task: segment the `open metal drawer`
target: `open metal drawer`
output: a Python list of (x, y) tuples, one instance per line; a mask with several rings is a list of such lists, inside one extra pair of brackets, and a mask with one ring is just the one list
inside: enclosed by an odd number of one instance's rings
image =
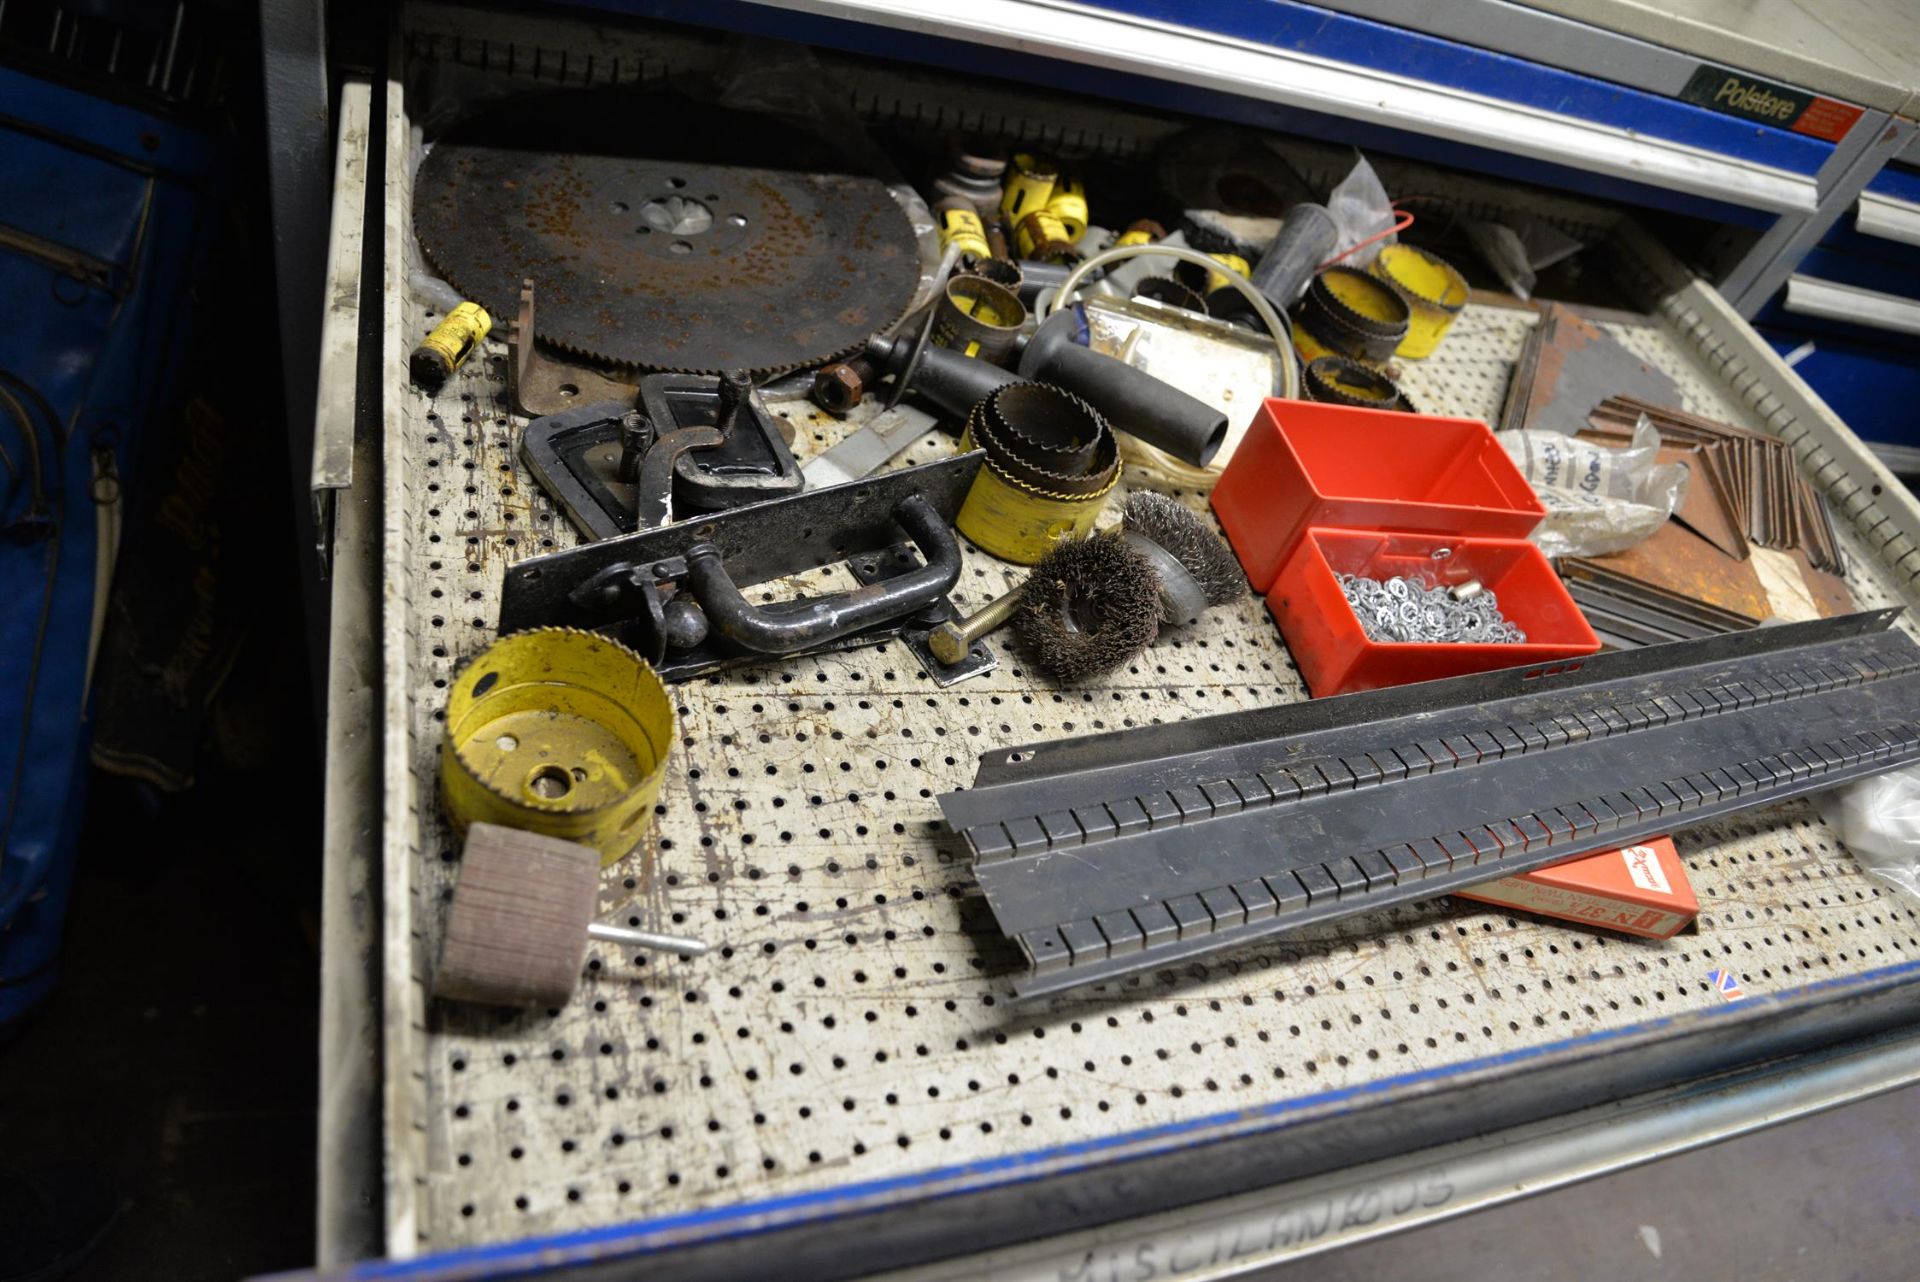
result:
[[(646, 77), (721, 48), (720, 39), (421, 8), (408, 10), (389, 81), (371, 94), (372, 238), (361, 366), (380, 387), (357, 419), (335, 398), (350, 448), (337, 454), (330, 700), (322, 1110), (322, 1265), (384, 1253), (356, 1276), (478, 1277), (576, 1269), (598, 1278), (669, 1267), (675, 1277), (849, 1275), (1003, 1247), (974, 1272), (1058, 1263), (1063, 1276), (1104, 1277), (1146, 1235), (1327, 1201), (1327, 1190), (1369, 1190), (1383, 1210), (1315, 1233), (1269, 1232), (1242, 1252), (1210, 1245), (1160, 1273), (1215, 1274), (1473, 1205), (1491, 1189), (1578, 1177), (1622, 1141), (1626, 1160), (1658, 1151), (1649, 1134), (1700, 1138), (1909, 1080), (1920, 1069), (1909, 1043), (1861, 1046), (1815, 1064), (1811, 1051), (1912, 1026), (1920, 1011), (1920, 912), (1862, 872), (1803, 803), (1677, 834), (1703, 905), (1698, 931), (1666, 942), (1626, 941), (1445, 900), (1344, 922), (1133, 987), (1013, 1009), (1010, 960), (981, 921), (963, 851), (939, 825), (935, 794), (965, 784), (987, 749), (1305, 697), (1263, 604), (1249, 597), (1103, 682), (1062, 691), (1024, 675), (1014, 654), (992, 675), (940, 691), (896, 645), (770, 665), (675, 686), (684, 738), (671, 761), (655, 847), (608, 870), (601, 905), (723, 944), (706, 959), (634, 961), (608, 951), (560, 1012), (508, 1015), (430, 1002), (426, 989), (458, 863), (434, 784), (446, 682), (491, 637), (505, 566), (574, 537), (517, 463), (497, 341), (434, 398), (407, 386), (405, 352), (432, 324), (411, 242), (411, 182), (423, 125), (444, 123), (449, 95), (491, 96), (553, 84), (557, 66)], [(1861, 608), (1913, 601), (1920, 572), (1920, 508), (1728, 306), (1630, 222), (1616, 223), (1605, 252), (1650, 314), (1607, 327), (1678, 381), (1688, 410), (1784, 435), (1833, 505)], [(1534, 312), (1477, 302), (1407, 384), (1434, 412), (1493, 416)], [(958, 93), (939, 79), (878, 72), (862, 90), (935, 113)], [(1017, 575), (969, 548), (958, 601), (982, 604)], [(787, 402), (803, 456), (850, 427)], [(1087, 106), (1085, 119), (1125, 148), (1136, 113)], [(1485, 203), (1516, 199), (1494, 183), (1426, 174)], [(1707, 974), (1736, 971), (1748, 997), (1728, 1005)], [(1481, 1161), (1495, 1150), (1536, 1160), (1528, 1178)], [(1417, 1177), (1437, 1162), (1452, 1173), (1443, 1197)], [(952, 448), (932, 435), (901, 461), (924, 461)], [(351, 343), (329, 358), (352, 371)]]

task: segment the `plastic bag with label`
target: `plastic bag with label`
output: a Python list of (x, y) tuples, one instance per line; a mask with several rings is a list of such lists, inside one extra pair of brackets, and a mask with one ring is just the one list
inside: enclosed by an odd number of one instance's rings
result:
[(1813, 800), (1822, 817), (1868, 873), (1913, 896), (1920, 897), (1920, 767), (1910, 766), (1815, 795)]
[(1630, 446), (1614, 449), (1550, 431), (1498, 432), (1496, 436), (1535, 491), (1548, 513), (1530, 537), (1548, 557), (1605, 555), (1630, 548), (1657, 531), (1684, 499), (1690, 471), (1683, 463), (1659, 464), (1660, 433), (1644, 415), (1640, 416)]

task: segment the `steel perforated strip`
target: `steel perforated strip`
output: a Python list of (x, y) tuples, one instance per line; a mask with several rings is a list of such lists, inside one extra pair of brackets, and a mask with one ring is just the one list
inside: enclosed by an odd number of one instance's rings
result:
[(1920, 668), (1920, 658), (1902, 655), (1886, 663), (1856, 662), (1842, 666), (1815, 658), (1766, 676), (1712, 683), (1698, 689), (1624, 702), (1387, 747), (1372, 746), (1351, 756), (1331, 756), (1174, 789), (1093, 802), (1044, 815), (1012, 817), (963, 830), (977, 858), (987, 861), (1132, 836), (1136, 833), (1441, 771), (1490, 765), (1512, 755), (1540, 752), (1657, 725), (1677, 724), (1901, 675)]
[(1896, 723), (1739, 762), (1728, 760), (1677, 778), (1546, 806), (1530, 812), (1291, 869), (1022, 933), (1017, 938), (1038, 980), (1022, 986), (1022, 996), (1048, 995), (1192, 958), (1205, 950), (1231, 948), (1338, 914), (1369, 911), (1633, 841), (1737, 808), (1768, 803), (1920, 759), (1920, 728), (1909, 722)]
[[(1235, 743), (1236, 719), (1213, 722), (1223, 743), (1192, 758), (1099, 767), (1097, 746), (1025, 747), (941, 804), (977, 852), (976, 872), (1003, 929), (1016, 937), (1033, 970), (1022, 996), (1046, 995), (1147, 970), (1286, 930), (1546, 864), (1902, 764), (1920, 752), (1920, 737), (1896, 710), (1920, 704), (1920, 647), (1899, 631), (1838, 638), (1820, 624), (1818, 645), (1759, 656), (1683, 687), (1684, 666), (1651, 686), (1666, 692), (1621, 700), (1633, 677), (1479, 706), (1479, 687), (1459, 690), (1429, 711), (1311, 733), (1311, 726), (1265, 725), (1268, 742)], [(1152, 780), (1156, 790), (1112, 802), (1090, 801), (1118, 772)], [(1552, 796), (1553, 803), (1510, 815), (1487, 809), (1489, 798)], [(1209, 783), (1174, 782), (1182, 773), (1202, 780), (1216, 755), (1246, 768)], [(1052, 813), (975, 822), (980, 815), (1025, 802)], [(1614, 784), (1603, 792), (1568, 791), (1590, 776)], [(1696, 643), (1701, 672), (1717, 642)], [(1446, 792), (1417, 786), (1446, 773)], [(1408, 825), (1453, 816), (1436, 830)]]

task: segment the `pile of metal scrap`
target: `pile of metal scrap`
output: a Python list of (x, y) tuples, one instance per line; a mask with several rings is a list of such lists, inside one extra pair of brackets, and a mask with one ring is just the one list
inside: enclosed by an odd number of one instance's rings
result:
[[(1815, 569), (1841, 575), (1845, 569), (1829, 511), (1801, 472), (1790, 446), (1781, 440), (1627, 396), (1615, 396), (1599, 404), (1589, 416), (1588, 436), (1613, 442), (1630, 439), (1637, 419), (1644, 414), (1654, 425), (1666, 445), (1685, 451), (1685, 460), (1703, 480), (1717, 505), (1751, 544), (1786, 552), (1802, 550)], [(1711, 538), (1706, 528), (1695, 531)]]
[(1626, 444), (1643, 414), (1661, 433), (1660, 462), (1684, 461), (1694, 473), (1682, 505), (1658, 532), (1630, 550), (1596, 558), (1562, 558), (1557, 567), (1592, 626), (1610, 646), (1648, 645), (1756, 626), (1767, 618), (1831, 617), (1853, 608), (1833, 527), (1824, 505), (1800, 472), (1790, 448), (1779, 440), (1631, 397), (1610, 397), (1592, 410), (1584, 437), (1610, 444)]
[(1497, 429), (1501, 431), (1544, 430), (1576, 435), (1587, 426), (1589, 413), (1604, 400), (1629, 394), (1657, 404), (1678, 404), (1680, 391), (1667, 374), (1638, 357), (1595, 324), (1564, 305), (1549, 304), (1529, 337), (1513, 372)]
[(1756, 626), (1765, 619), (1831, 616), (1853, 608), (1831, 519), (1784, 441), (1683, 412), (1674, 380), (1642, 360), (1594, 322), (1559, 304), (1548, 304), (1517, 362), (1501, 415), (1501, 431), (1549, 430), (1613, 446), (1628, 446), (1643, 415), (1660, 433), (1659, 464), (1683, 462), (1693, 477), (1671, 519), (1640, 544), (1603, 556), (1561, 558), (1557, 567), (1589, 622), (1607, 645), (1617, 647), (1656, 644)]
[[(1079, 310), (1057, 306), (1045, 324), (1026, 307), (1030, 289), (1060, 291), (1086, 256), (1125, 247), (1208, 272), (1223, 261), (1188, 249), (1158, 250), (1150, 218), (1117, 233), (1091, 224), (1082, 166), (1039, 154), (921, 153), (936, 208), (897, 175), (894, 157), (857, 129), (834, 129), (830, 103), (813, 112), (738, 108), (724, 88), (569, 91), (496, 105), (435, 138), (416, 176), (413, 223), (423, 255), (462, 297), (475, 326), (426, 345), (421, 385), (437, 391), (487, 335), (490, 317), (514, 309), (508, 379), (515, 409), (530, 419), (518, 438), (519, 458), (593, 547), (558, 552), (514, 566), (506, 583), (501, 630), (578, 625), (621, 638), (670, 680), (736, 664), (904, 637), (939, 685), (992, 669), (996, 660), (979, 636), (950, 662), (925, 649), (925, 636), (957, 614), (945, 596), (960, 572), (956, 527), (978, 550), (1024, 565), (1088, 536), (1120, 477), (1119, 431), (1203, 469), (1228, 435), (1227, 415), (1146, 369), (1089, 345)], [(890, 378), (886, 410), (803, 468), (792, 454), (793, 425), (766, 405), (770, 382), (804, 368), (820, 407), (843, 418)], [(740, 589), (840, 565), (859, 585), (847, 591), (751, 605)], [(961, 457), (867, 481), (936, 422), (963, 436)], [(1285, 322), (1244, 280), (1278, 364), (1249, 399), (1295, 384)], [(894, 402), (911, 392), (931, 414)], [(1073, 679), (1039, 655), (1038, 669)]]
[(1565, 558), (1556, 566), (1572, 598), (1604, 645), (1618, 649), (1692, 639), (1755, 627), (1761, 619), (1702, 601), (1617, 568), (1612, 558), (1587, 559)]

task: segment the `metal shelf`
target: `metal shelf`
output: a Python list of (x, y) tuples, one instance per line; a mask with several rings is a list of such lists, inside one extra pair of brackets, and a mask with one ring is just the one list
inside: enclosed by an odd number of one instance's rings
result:
[[(596, 969), (557, 1014), (509, 1015), (430, 1003), (425, 993), (457, 864), (434, 784), (445, 683), (490, 636), (505, 565), (574, 538), (515, 460), (498, 342), (434, 399), (404, 385), (405, 350), (433, 319), (411, 269), (412, 100), (397, 81), (386, 92), (382, 420), (363, 424), (338, 526), (328, 827), (330, 968), (355, 964), (354, 920), (372, 928), (382, 1060), (378, 1090), (356, 1095), (352, 1029), (365, 1007), (330, 1003), (329, 1117), (379, 1116), (388, 1276), (442, 1277), (618, 1261), (666, 1250), (685, 1274), (882, 1266), (1264, 1187), (1433, 1144), (1914, 1018), (1920, 913), (1862, 873), (1805, 805), (1789, 805), (1678, 834), (1703, 906), (1698, 933), (1662, 943), (1598, 936), (1446, 900), (1340, 923), (1131, 988), (1014, 1011), (1007, 1000), (1017, 963), (981, 916), (960, 844), (938, 824), (935, 794), (967, 783), (982, 750), (1303, 698), (1300, 682), (1259, 600), (1226, 608), (1106, 682), (1059, 691), (1026, 675), (1015, 652), (990, 676), (939, 691), (896, 646), (767, 666), (676, 686), (684, 738), (670, 766), (656, 844), (608, 871), (603, 912), (702, 935), (724, 947), (701, 961), (631, 958), (596, 945)], [(1719, 300), (1630, 227), (1616, 237), (1620, 273), (1654, 302), (1657, 319), (1608, 328), (1678, 381), (1687, 409), (1790, 438), (1834, 503), (1861, 608), (1913, 600), (1920, 511)], [(1534, 313), (1478, 302), (1405, 384), (1433, 412), (1493, 416)], [(984, 603), (1021, 574), (969, 548), (958, 602)], [(785, 403), (803, 458), (852, 427)], [(356, 1149), (338, 1143), (322, 1186), (353, 1192)], [(1706, 976), (1716, 966), (1738, 971), (1750, 997), (1727, 1007)], [(499, 93), (525, 71), (462, 71), (465, 89)], [(901, 462), (938, 458), (952, 443), (936, 434)]]
[[(1293, 44), (1261, 29), (1284, 16), (1324, 26), (1355, 21), (1300, 5), (1278, 6), (1262, 13), (1213, 17), (1189, 9), (1193, 24), (1159, 19), (1160, 5), (1093, 6), (1038, 0), (984, 0), (960, 7), (931, 0), (768, 0), (751, 7), (825, 18), (1141, 78), (1314, 113), (1323, 118), (1467, 146), (1730, 205), (1777, 213), (1807, 213), (1820, 204), (1815, 174), (1829, 148), (1812, 148), (1808, 160), (1758, 159), (1751, 148), (1773, 131), (1732, 130), (1717, 146), (1689, 140), (1703, 131), (1717, 138), (1731, 120), (1673, 100), (1644, 95), (1630, 103), (1595, 105), (1583, 116), (1547, 107), (1391, 67), (1390, 60), (1344, 60), (1325, 51), (1327, 30)], [(1463, 45), (1422, 51), (1421, 64), (1479, 59), (1481, 51)], [(1377, 23), (1351, 34), (1357, 49), (1407, 37)], [(1562, 75), (1557, 97), (1613, 93), (1612, 87)], [(1667, 122), (1669, 115), (1689, 117), (1685, 125)], [(1217, 21), (1218, 31), (1197, 24)]]
[(1920, 302), (1898, 296), (1837, 283), (1810, 276), (1796, 274), (1789, 278), (1783, 307), (1787, 313), (1861, 325), (1893, 333), (1920, 335)]
[(1861, 194), (1858, 200), (1855, 227), (1861, 233), (1912, 245), (1920, 245), (1920, 204), (1894, 197), (1868, 191)]

